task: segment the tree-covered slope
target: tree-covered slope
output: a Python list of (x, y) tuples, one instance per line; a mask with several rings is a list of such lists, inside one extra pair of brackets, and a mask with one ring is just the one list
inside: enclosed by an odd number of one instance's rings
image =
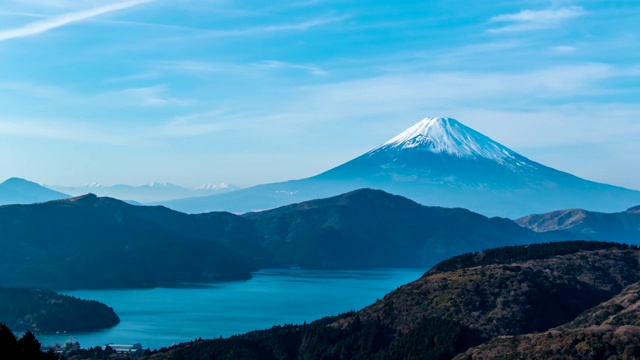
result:
[(49, 290), (30, 288), (0, 288), (0, 323), (4, 323), (13, 330), (19, 332), (28, 331), (44, 333), (88, 331), (93, 331), (107, 328), (117, 325), (120, 320), (113, 309), (102, 303), (92, 300), (83, 300), (70, 296), (58, 294)]
[(250, 272), (259, 268), (297, 266), (305, 268), (350, 269), (390, 267), (427, 267), (447, 258), (468, 251), (478, 251), (491, 247), (562, 240), (574, 235), (561, 232), (537, 233), (519, 226), (509, 219), (485, 217), (467, 210), (423, 206), (405, 198), (378, 190), (362, 189), (334, 197), (295, 204), (268, 211), (238, 215), (222, 212), (192, 215), (180, 213), (163, 207), (134, 206), (118, 200), (87, 195), (71, 199), (31, 205), (0, 206), (0, 286), (32, 286), (59, 289), (135, 287), (155, 286), (164, 282), (202, 282), (251, 278)]
[(229, 248), (214, 234), (197, 232), (188, 215), (162, 208), (136, 207), (114, 199), (86, 195), (81, 197), (38, 204), (3, 206), (0, 210), (0, 286), (32, 286), (58, 289), (81, 288), (111, 288), (155, 286), (163, 282), (228, 280), (250, 278), (250, 272), (256, 269), (255, 262)]
[(568, 240), (568, 234), (557, 232), (539, 234), (520, 227), (510, 220), (502, 218), (490, 218), (464, 209), (454, 208), (426, 207), (404, 197), (389, 194), (380, 190), (361, 189), (338, 196), (295, 204), (271, 210), (245, 214), (244, 218), (253, 220), (263, 242), (263, 247), (275, 263), (313, 268), (421, 267), (431, 266), (449, 257), (469, 251), (477, 251), (494, 247), (560, 240)]
[[(535, 331), (544, 331), (576, 319), (581, 313), (618, 294), (623, 288), (640, 280), (640, 252), (637, 248), (606, 243), (569, 242), (544, 244), (529, 256), (514, 248), (494, 249), (491, 259), (470, 267), (457, 267), (452, 270), (429, 272), (420, 279), (397, 289), (372, 305), (359, 311), (322, 319), (309, 324), (278, 326), (268, 330), (257, 331), (225, 339), (201, 340), (154, 352), (145, 359), (418, 359), (448, 359), (495, 337), (524, 334)], [(516, 253), (517, 261), (504, 262)], [(481, 252), (473, 256), (483, 257)]]
[(585, 312), (572, 321), (562, 326), (540, 333), (498, 338), (459, 355), (456, 359), (564, 359), (640, 359), (640, 283), (636, 283), (629, 286), (612, 299), (590, 309)]

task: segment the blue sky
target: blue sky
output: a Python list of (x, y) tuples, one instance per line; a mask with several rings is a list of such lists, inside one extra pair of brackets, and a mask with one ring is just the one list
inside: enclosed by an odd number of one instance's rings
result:
[(358, 1), (307, 0), (294, 1), (79, 0), (7, 0), (0, 3), (0, 179), (17, 176), (48, 184), (78, 185), (89, 182), (140, 184), (156, 180), (191, 186), (223, 181), (243, 186), (309, 176), (338, 165), (382, 143), (424, 117), (449, 115), (536, 161), (593, 180), (640, 189), (640, 6), (637, 1)]

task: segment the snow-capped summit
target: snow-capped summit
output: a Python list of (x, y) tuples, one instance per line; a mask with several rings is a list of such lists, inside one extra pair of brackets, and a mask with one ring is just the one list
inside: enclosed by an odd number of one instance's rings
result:
[(373, 188), (404, 196), (423, 204), (451, 207), (463, 207), (490, 216), (520, 217), (526, 214), (547, 212), (554, 209), (577, 208), (611, 212), (640, 204), (640, 192), (592, 182), (546, 166), (525, 157), (451, 118), (425, 118), (385, 143), (364, 154), (315, 176), (303, 179), (279, 183), (265, 184), (224, 194), (166, 202), (162, 204), (183, 212), (206, 212), (218, 210), (241, 212), (270, 208), (317, 198), (333, 196), (360, 188)]
[(195, 189), (198, 190), (213, 190), (215, 191), (223, 189), (227, 189), (231, 186), (230, 185), (223, 182), (218, 184), (212, 183), (207, 183)]
[(466, 126), (454, 119), (446, 118), (426, 118), (406, 130), (372, 151), (371, 153), (384, 149), (391, 149), (402, 150), (409, 149), (424, 150), (436, 153), (443, 153), (462, 158), (483, 158), (505, 163), (507, 159), (515, 160), (517, 153), (494, 141), (488, 137)]
[(144, 187), (155, 188), (174, 188), (179, 187), (176, 185), (171, 183), (165, 182), (152, 181), (152, 182), (145, 184)]

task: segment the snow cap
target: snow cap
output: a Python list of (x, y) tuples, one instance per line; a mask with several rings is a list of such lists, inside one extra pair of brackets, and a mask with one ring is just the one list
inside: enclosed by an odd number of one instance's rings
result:
[(463, 158), (485, 158), (501, 162), (515, 157), (516, 153), (454, 119), (446, 117), (439, 118), (426, 118), (422, 120), (380, 146), (378, 149), (394, 149), (398, 150), (409, 149), (425, 150), (430, 152), (447, 154)]

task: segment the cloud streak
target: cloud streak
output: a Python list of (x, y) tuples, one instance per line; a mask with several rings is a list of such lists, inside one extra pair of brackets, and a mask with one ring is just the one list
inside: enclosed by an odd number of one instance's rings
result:
[(561, 22), (589, 14), (586, 10), (579, 6), (572, 6), (557, 9), (535, 10), (523, 10), (517, 13), (505, 14), (494, 16), (490, 19), (490, 23), (502, 23), (507, 25), (502, 26), (488, 30), (489, 33), (499, 33), (516, 32), (541, 29), (552, 28), (558, 26)]
[(313, 65), (303, 64), (296, 64), (285, 62), (273, 60), (267, 60), (256, 63), (255, 66), (266, 69), (288, 69), (301, 70), (308, 71), (311, 75), (318, 76), (324, 76), (329, 75), (327, 71), (319, 67)]
[(30, 23), (21, 27), (10, 29), (0, 31), (0, 41), (36, 35), (56, 28), (111, 12), (122, 10), (146, 3), (153, 0), (133, 0), (99, 7), (87, 10), (69, 13), (57, 16), (51, 17), (45, 20)]

